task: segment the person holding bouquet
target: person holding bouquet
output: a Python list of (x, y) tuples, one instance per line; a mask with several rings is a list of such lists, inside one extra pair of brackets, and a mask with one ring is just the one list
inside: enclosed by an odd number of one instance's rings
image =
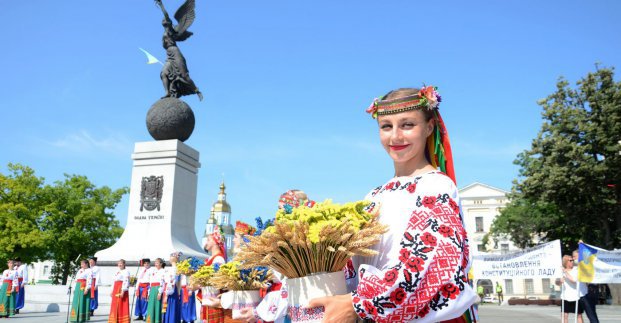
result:
[(165, 261), (161, 258), (157, 258), (155, 261), (155, 270), (151, 271), (150, 280), (150, 288), (148, 292), (149, 296), (147, 311), (147, 314), (145, 320), (150, 323), (158, 323), (162, 322), (162, 297), (164, 289), (166, 272), (165, 271)]
[(177, 272), (177, 263), (182, 254), (181, 252), (175, 252), (170, 255), (169, 260), (171, 264), (171, 268), (167, 269), (165, 276), (165, 293), (163, 297), (165, 297), (164, 302), (163, 317), (162, 321), (165, 323), (177, 323), (181, 321), (181, 302), (179, 288), (180, 290), (180, 276)]
[(376, 187), (365, 198), (371, 202), (367, 208), (370, 213), (379, 207), (379, 221), (389, 226), (388, 231), (374, 247), (379, 253), (374, 256), (354, 258), (354, 263), (358, 265), (357, 288), (350, 294), (318, 298), (311, 301), (309, 307), (325, 307), (324, 322), (352, 322), (358, 319), (367, 319), (377, 322), (469, 322), (470, 308), (476, 297), (468, 283), (469, 256), (468, 243), (456, 185), (448, 134), (438, 109), (441, 99), (435, 87), (425, 86), (420, 89), (406, 88), (395, 90), (374, 101), (367, 111), (377, 121), (380, 142), (393, 161), (394, 175), (386, 183)]
[[(213, 232), (207, 237), (207, 241), (204, 247), (204, 249), (212, 255), (207, 259), (205, 261), (205, 265), (209, 266), (212, 265), (221, 265), (225, 263), (226, 255), (226, 248), (222, 234), (219, 226), (215, 226)], [(221, 307), (209, 306), (206, 304), (220, 304), (219, 299), (214, 299), (213, 295), (208, 295), (206, 287), (197, 294), (197, 297), (202, 304), (201, 309), (201, 314), (200, 316), (201, 322), (208, 323), (224, 323), (224, 311)]]
[(85, 322), (90, 320), (90, 291), (92, 275), (90, 270), (88, 260), (81, 260), (80, 264), (81, 268), (77, 272), (75, 276), (76, 282), (73, 300), (71, 304), (70, 322)]
[(118, 270), (115, 275), (113, 280), (114, 282), (111, 294), (111, 303), (108, 323), (125, 323), (130, 321), (129, 310), (129, 297), (128, 293), (129, 289), (129, 281), (130, 275), (129, 271), (125, 268), (126, 264), (125, 259), (120, 259), (117, 264)]

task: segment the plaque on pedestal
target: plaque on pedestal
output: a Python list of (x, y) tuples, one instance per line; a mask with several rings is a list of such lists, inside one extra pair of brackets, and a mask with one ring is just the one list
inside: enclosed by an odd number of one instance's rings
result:
[[(129, 266), (135, 267), (140, 259), (147, 258), (153, 259), (160, 257), (167, 261), (170, 254), (175, 251), (182, 251), (185, 257), (192, 256), (203, 259), (208, 256), (197, 241), (195, 231), (195, 219), (197, 184), (197, 174), (200, 167), (198, 151), (177, 139), (136, 143), (132, 156), (133, 164), (127, 220), (124, 232), (118, 241), (111, 247), (96, 253), (98, 263), (102, 268), (102, 283), (109, 283), (113, 273), (108, 273), (116, 270), (116, 262), (120, 259), (125, 259)], [(135, 269), (127, 268), (133, 273)]]

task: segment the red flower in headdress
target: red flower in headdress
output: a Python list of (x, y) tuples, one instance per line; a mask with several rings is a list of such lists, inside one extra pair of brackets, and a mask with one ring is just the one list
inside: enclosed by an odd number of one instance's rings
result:
[(214, 231), (211, 235), (214, 240), (214, 241), (218, 246), (222, 255), (222, 256), (225, 260), (227, 259), (227, 255), (225, 243), (220, 226), (216, 225), (214, 229)]

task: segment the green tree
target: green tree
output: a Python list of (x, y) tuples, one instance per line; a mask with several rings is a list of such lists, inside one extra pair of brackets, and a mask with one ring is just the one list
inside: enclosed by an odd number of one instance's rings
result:
[(512, 201), (494, 222), (493, 229), (494, 235), (507, 234), (517, 245), (528, 246), (532, 234), (538, 234), (545, 240), (561, 239), (565, 246), (574, 248), (579, 239), (606, 248), (621, 247), (621, 144), (621, 83), (614, 81), (614, 68), (599, 69), (578, 81), (575, 89), (571, 88), (568, 81), (562, 78), (558, 81), (556, 92), (539, 102), (542, 107), (543, 124), (530, 149), (519, 154), (514, 164), (520, 165), (519, 177), (514, 183), (511, 196)]
[(45, 194), (49, 201), (45, 208), (46, 215), (42, 222), (41, 229), (48, 232), (50, 252), (55, 263), (51, 271), (53, 282), (65, 284), (68, 276), (78, 267), (74, 261), (79, 255), (83, 258), (110, 246), (119, 238), (123, 231), (112, 212), (128, 189), (124, 188), (113, 190), (105, 186), (98, 188), (84, 176), (65, 174), (65, 181), (57, 181), (55, 185), (46, 187)]
[(45, 202), (41, 199), (44, 188), (44, 178), (36, 177), (33, 169), (17, 164), (8, 164), (8, 175), (0, 174), (0, 265), (4, 265), (7, 259), (17, 256), (21, 257), (23, 261), (28, 262), (37, 261), (47, 256), (46, 241), (46, 234), (38, 229), (43, 216), (43, 210)]

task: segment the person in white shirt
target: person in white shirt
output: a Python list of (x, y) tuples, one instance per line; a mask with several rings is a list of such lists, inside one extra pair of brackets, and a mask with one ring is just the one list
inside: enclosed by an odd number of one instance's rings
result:
[(23, 308), (25, 304), (25, 286), (28, 281), (28, 269), (26, 264), (22, 264), (20, 257), (16, 257), (15, 262), (16, 262), (15, 267), (17, 271), (18, 279), (18, 285), (19, 289), (16, 302), (15, 309), (15, 314), (19, 314), (19, 310)]
[(7, 317), (15, 315), (15, 301), (18, 288), (18, 277), (17, 272), (14, 268), (14, 261), (10, 259), (7, 263), (8, 269), (4, 270), (2, 276), (2, 286), (0, 289), (0, 317)]
[(141, 267), (138, 272), (137, 277), (137, 282), (138, 288), (136, 288), (136, 302), (135, 306), (134, 315), (137, 316), (136, 320), (144, 320), (147, 314), (148, 300), (148, 296), (150, 285), (150, 279), (153, 272), (156, 268), (150, 267), (150, 258), (145, 258), (141, 260)]
[(71, 322), (85, 322), (90, 320), (90, 292), (92, 276), (87, 260), (82, 260), (80, 264), (81, 268), (77, 272), (75, 278), (76, 278), (76, 282), (69, 320)]
[(100, 286), (100, 269), (97, 265), (97, 257), (91, 256), (93, 257), (89, 257), (89, 263), (91, 271), (92, 276), (91, 285), (91, 290), (90, 288), (91, 293), (90, 312), (90, 316), (94, 316), (94, 310), (98, 308), (98, 286)]
[(154, 323), (158, 323), (162, 322), (162, 295), (164, 291), (165, 279), (166, 275), (165, 266), (165, 262), (160, 258), (155, 259), (155, 270), (153, 270), (150, 277), (150, 281), (149, 298), (146, 319), (147, 322)]
[(561, 298), (563, 302), (563, 317), (562, 322), (567, 323), (569, 314), (575, 315), (576, 310), (576, 306), (578, 306), (578, 323), (582, 323), (583, 321), (582, 315), (583, 311), (583, 307), (579, 301), (580, 297), (584, 296), (584, 292), (577, 288), (577, 283), (578, 269), (574, 265), (572, 256), (565, 255), (562, 260), (563, 268), (563, 277), (560, 279), (563, 285), (562, 288)]
[(180, 277), (177, 273), (176, 265), (182, 254), (181, 252), (175, 252), (171, 254), (169, 259), (171, 266), (166, 272), (166, 283), (164, 299), (165, 308), (165, 312), (163, 316), (162, 321), (166, 323), (179, 323), (181, 319), (180, 285)]
[(128, 293), (130, 272), (125, 268), (126, 262), (122, 259), (117, 262), (118, 270), (115, 275), (113, 288), (110, 296), (112, 297), (108, 322), (109, 323), (124, 323), (130, 321), (129, 310), (129, 298)]

